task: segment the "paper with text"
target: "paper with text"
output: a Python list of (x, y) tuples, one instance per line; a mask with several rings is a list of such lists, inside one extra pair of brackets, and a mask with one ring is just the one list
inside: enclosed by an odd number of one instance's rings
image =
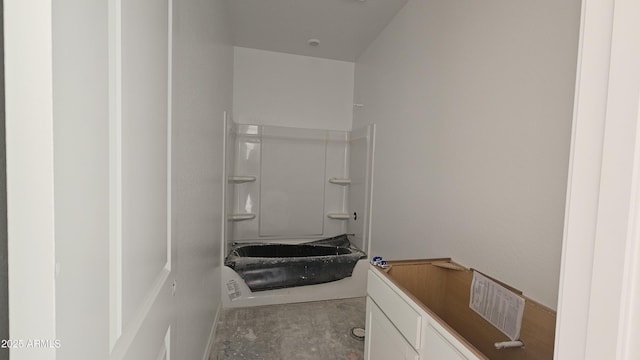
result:
[(517, 340), (520, 335), (521, 326), (525, 303), (524, 299), (496, 282), (479, 273), (474, 270), (470, 293), (470, 307), (485, 319), (495, 326), (512, 340)]

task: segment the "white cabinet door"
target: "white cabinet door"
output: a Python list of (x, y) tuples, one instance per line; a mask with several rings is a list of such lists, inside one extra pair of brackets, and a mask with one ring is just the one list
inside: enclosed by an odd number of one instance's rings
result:
[(111, 211), (110, 266), (110, 342), (112, 349), (110, 359), (152, 360), (170, 358), (171, 340), (175, 327), (175, 302), (172, 292), (174, 281), (173, 260), (175, 245), (171, 240), (171, 81), (172, 0), (111, 0), (110, 23), (110, 79), (111, 83), (110, 182)]
[(382, 277), (375, 273), (378, 272), (370, 269), (368, 274), (367, 291), (368, 295), (373, 301), (393, 324), (414, 349), (420, 349), (422, 317), (416, 310), (398, 294), (402, 291), (396, 287), (394, 289), (384, 281)]
[(365, 347), (365, 359), (370, 360), (418, 360), (419, 358), (416, 352), (374, 302), (368, 296), (367, 301), (367, 309)]
[[(467, 358), (448, 341), (429, 323), (426, 327), (424, 342), (424, 353), (423, 355), (425, 360), (466, 360)], [(457, 344), (459, 346), (463, 345)]]

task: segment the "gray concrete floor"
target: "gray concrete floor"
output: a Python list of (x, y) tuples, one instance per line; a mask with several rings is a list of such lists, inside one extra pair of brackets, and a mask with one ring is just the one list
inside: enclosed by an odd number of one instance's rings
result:
[(210, 360), (335, 360), (341, 359), (350, 360), (358, 360), (363, 359), (364, 342), (356, 340), (349, 335), (352, 327), (365, 327), (365, 298), (347, 299), (230, 309), (224, 310), (217, 325), (212, 352)]

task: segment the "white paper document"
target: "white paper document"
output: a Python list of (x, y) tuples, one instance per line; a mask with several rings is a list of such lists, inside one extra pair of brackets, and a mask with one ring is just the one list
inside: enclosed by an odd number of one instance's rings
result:
[(521, 326), (525, 303), (524, 299), (496, 282), (479, 273), (474, 270), (470, 293), (470, 307), (485, 319), (495, 326), (512, 340), (517, 340), (520, 335)]

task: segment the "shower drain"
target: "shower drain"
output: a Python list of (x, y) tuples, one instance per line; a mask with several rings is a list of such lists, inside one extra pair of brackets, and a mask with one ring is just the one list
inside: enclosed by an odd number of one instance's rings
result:
[(351, 328), (350, 334), (353, 338), (357, 340), (362, 341), (365, 339), (365, 329), (363, 328), (357, 327), (353, 327), (355, 328)]

